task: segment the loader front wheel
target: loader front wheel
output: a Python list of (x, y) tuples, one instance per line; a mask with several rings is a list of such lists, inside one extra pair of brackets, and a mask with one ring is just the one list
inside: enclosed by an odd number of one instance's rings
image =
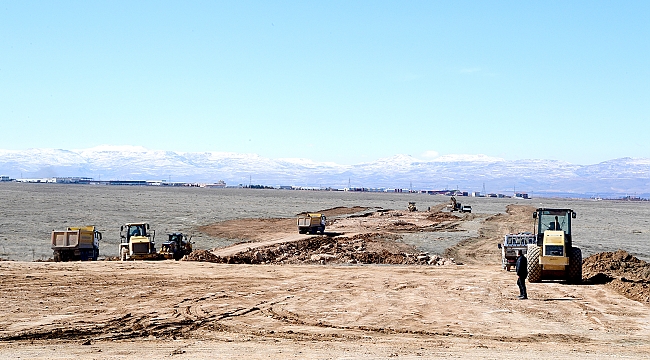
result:
[(527, 259), (528, 281), (534, 283), (541, 282), (541, 266), (539, 262), (540, 251), (540, 247), (533, 245), (529, 245), (527, 251), (526, 255)]
[(124, 247), (121, 251), (121, 261), (125, 261), (127, 260), (127, 256), (128, 250), (125, 248)]
[(578, 284), (582, 282), (582, 258), (581, 249), (576, 247), (571, 247), (569, 254), (569, 261), (567, 278), (567, 282), (574, 284)]

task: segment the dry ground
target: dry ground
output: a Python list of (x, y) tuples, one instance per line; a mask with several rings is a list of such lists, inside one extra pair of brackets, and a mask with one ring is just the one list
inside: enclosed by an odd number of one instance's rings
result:
[[(415, 231), (462, 231), (464, 224), (480, 221), (479, 235), (448, 250), (448, 255), (465, 265), (238, 265), (191, 261), (58, 263), (0, 262), (0, 302), (0, 357), (25, 358), (175, 358), (179, 359), (216, 358), (471, 358), (574, 358), (593, 359), (614, 357), (636, 359), (650, 357), (650, 306), (621, 295), (614, 286), (594, 284), (568, 285), (557, 283), (528, 284), (530, 301), (518, 301), (514, 274), (502, 271), (495, 245), (504, 233), (521, 231), (529, 222), (530, 208), (510, 205), (506, 213), (482, 218), (475, 214), (454, 218), (436, 213), (378, 215), (374, 210), (368, 216), (342, 217), (329, 228), (340, 233), (382, 232), (387, 235)], [(617, 257), (619, 266), (611, 276), (621, 276), (635, 261), (622, 255)], [(251, 240), (259, 243), (283, 237), (272, 232)], [(228, 230), (237, 233), (237, 222), (230, 222)], [(290, 234), (290, 230), (279, 228), (278, 233)]]

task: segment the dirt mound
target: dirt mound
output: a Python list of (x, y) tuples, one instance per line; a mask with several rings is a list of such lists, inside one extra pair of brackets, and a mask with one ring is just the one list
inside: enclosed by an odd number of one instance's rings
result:
[(219, 257), (205, 250), (194, 252), (182, 260), (189, 261), (202, 261), (235, 264), (323, 264), (327, 263), (340, 264), (383, 264), (426, 265), (448, 265), (455, 264), (454, 260), (424, 253), (420, 253), (414, 248), (408, 245), (396, 242), (396, 236), (374, 233), (365, 233), (346, 238), (336, 238), (320, 236), (294, 242), (274, 245), (261, 248), (252, 249), (230, 256)]
[(650, 303), (650, 263), (645, 262), (622, 250), (614, 252), (606, 252), (595, 254), (583, 260), (583, 276), (587, 282), (596, 283), (606, 283), (620, 293), (629, 298), (641, 302)]
[(460, 220), (460, 218), (452, 213), (439, 211), (440, 212), (435, 212), (426, 217), (428, 218), (427, 219), (435, 222), (452, 221), (456, 221)]
[[(368, 209), (367, 207), (356, 206), (352, 207), (336, 207), (328, 209), (323, 210), (315, 211), (315, 213), (321, 213), (328, 217), (332, 217), (336, 216), (352, 214), (364, 211)], [(305, 215), (309, 212), (303, 212), (295, 216)]]
[(189, 261), (196, 261), (215, 262), (219, 262), (217, 261), (216, 261), (219, 257), (216, 256), (209, 251), (207, 250), (194, 250), (196, 251), (192, 251), (189, 255), (184, 256), (182, 260)]

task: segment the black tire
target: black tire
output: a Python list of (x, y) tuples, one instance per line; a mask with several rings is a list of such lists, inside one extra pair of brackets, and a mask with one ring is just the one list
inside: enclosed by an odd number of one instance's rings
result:
[(56, 251), (55, 253), (54, 251), (54, 255), (53, 258), (54, 262), (60, 262), (62, 261), (60, 252)]
[(569, 252), (569, 263), (567, 271), (567, 282), (574, 284), (578, 284), (582, 282), (582, 258), (581, 249), (576, 247), (572, 247)]
[(511, 265), (506, 265), (505, 268), (507, 272), (510, 272), (511, 268)]
[(540, 247), (533, 245), (529, 245), (527, 250), (526, 259), (527, 257), (528, 281), (534, 283), (541, 282), (542, 276), (541, 266), (539, 263), (540, 251)]

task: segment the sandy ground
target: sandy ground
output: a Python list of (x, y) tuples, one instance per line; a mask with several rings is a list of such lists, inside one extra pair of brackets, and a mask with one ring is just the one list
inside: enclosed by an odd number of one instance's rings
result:
[(473, 265), (435, 267), (419, 266), (307, 266), (242, 265), (166, 261), (162, 262), (34, 263), (7, 262), (0, 265), (3, 293), (1, 299), (4, 305), (0, 322), (0, 356), (34, 358), (134, 358), (190, 358), (236, 357), (269, 358), (358, 358), (419, 357), (500, 358), (503, 352), (538, 358), (595, 358), (611, 356), (638, 358), (650, 356), (650, 308), (598, 285), (571, 286), (555, 283), (529, 284), (529, 301), (517, 301), (513, 274), (502, 271), (498, 267)]
[[(616, 357), (634, 359), (650, 357), (650, 308), (647, 302), (632, 300), (609, 285), (528, 284), (529, 300), (518, 301), (515, 274), (501, 270), (496, 244), (502, 235), (529, 226), (530, 206), (509, 206), (499, 214), (433, 215), (427, 212), (381, 215), (371, 208), (368, 216), (337, 215), (329, 230), (338, 233), (380, 232), (394, 234), (476, 233), (446, 251), (463, 265), (388, 265), (330, 264), (238, 265), (188, 261), (52, 263), (44, 262), (0, 262), (0, 302), (0, 358), (174, 358), (181, 359), (224, 358), (343, 358), (424, 358), (501, 359), (505, 357), (552, 359), (574, 358), (593, 359)], [(264, 226), (269, 231), (251, 237), (249, 246), (292, 236), (288, 219), (265, 219), (278, 226)], [(204, 231), (227, 231), (243, 239), (252, 222), (261, 224), (265, 221), (235, 220), (206, 224)]]

